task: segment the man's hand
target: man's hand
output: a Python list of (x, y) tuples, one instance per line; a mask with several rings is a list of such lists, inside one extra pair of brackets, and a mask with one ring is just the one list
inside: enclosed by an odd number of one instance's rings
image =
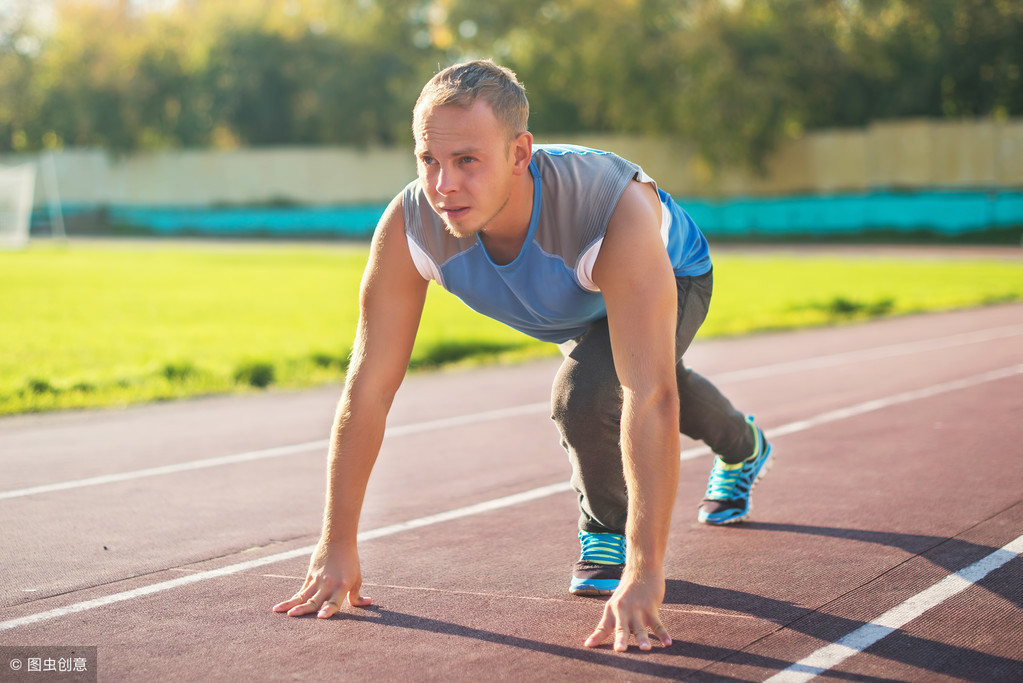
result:
[(387, 413), (408, 366), (425, 300), (428, 283), (416, 269), (404, 231), (402, 194), (398, 194), (385, 211), (377, 228), (360, 290), (360, 316), (344, 390), (335, 415), (328, 455), (327, 489), (321, 538), (312, 555), (304, 586), (292, 598), (274, 606), (272, 610), (294, 616), (316, 613), (319, 618), (329, 618), (338, 612), (346, 599), (354, 607), (368, 606), (372, 601), (360, 595), (362, 580), (356, 540), (360, 514), (369, 478), (384, 436)]
[(326, 543), (321, 539), (312, 555), (306, 580), (301, 590), (290, 599), (273, 606), (273, 612), (287, 612), (287, 616), (299, 616), (315, 612), (318, 618), (329, 618), (338, 612), (345, 599), (354, 607), (364, 607), (371, 604), (371, 598), (361, 596), (360, 591), (362, 581), (360, 563), (357, 551), (354, 547), (346, 548), (338, 544)]
[(585, 647), (596, 647), (603, 643), (610, 635), (614, 635), (613, 649), (621, 653), (628, 649), (630, 636), (635, 634), (640, 650), (647, 651), (652, 648), (649, 634), (651, 630), (664, 646), (669, 646), (672, 641), (660, 619), (658, 611), (664, 597), (665, 583), (662, 573), (647, 573), (642, 576), (633, 576), (627, 568), (619, 587), (607, 602), (602, 617), (596, 629), (585, 641)]

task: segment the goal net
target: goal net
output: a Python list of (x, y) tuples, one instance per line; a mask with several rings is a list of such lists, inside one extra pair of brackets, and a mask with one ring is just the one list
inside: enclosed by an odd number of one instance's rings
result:
[(14, 248), (23, 246), (28, 243), (36, 174), (36, 166), (33, 162), (17, 166), (0, 166), (0, 248)]

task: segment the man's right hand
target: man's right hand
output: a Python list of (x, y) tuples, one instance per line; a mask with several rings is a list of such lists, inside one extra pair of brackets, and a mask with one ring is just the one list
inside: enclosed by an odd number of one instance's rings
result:
[(314, 613), (321, 618), (329, 618), (338, 612), (346, 599), (354, 607), (367, 607), (372, 601), (360, 594), (362, 579), (356, 541), (359, 518), (370, 475), (384, 436), (388, 410), (408, 367), (429, 284), (416, 268), (405, 231), (402, 201), (403, 193), (399, 193), (384, 212), (376, 231), (360, 289), (360, 315), (344, 389), (336, 411), (328, 455), (327, 489), (321, 538), (312, 554), (306, 579), (300, 591), (291, 598), (274, 606), (273, 611), (295, 616)]
[(339, 544), (326, 542), (321, 539), (312, 555), (306, 580), (301, 590), (291, 598), (274, 606), (273, 612), (287, 612), (287, 616), (299, 616), (315, 612), (318, 618), (329, 618), (338, 612), (346, 598), (353, 607), (364, 607), (371, 604), (371, 599), (360, 595), (362, 581), (359, 557), (355, 546), (345, 547)]

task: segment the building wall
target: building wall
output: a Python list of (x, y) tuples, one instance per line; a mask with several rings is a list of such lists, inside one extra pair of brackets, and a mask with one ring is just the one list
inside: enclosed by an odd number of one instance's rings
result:
[[(61, 201), (65, 203), (113, 206), (188, 206), (290, 204), (325, 204), (375, 202), (391, 196), (415, 175), (414, 161), (409, 153), (394, 149), (292, 148), (225, 150), (174, 150), (118, 156), (99, 150), (68, 149), (53, 156)], [(37, 205), (43, 203), (45, 187), (38, 182)]]
[[(818, 131), (784, 143), (768, 161), (764, 176), (737, 167), (712, 172), (683, 141), (640, 137), (578, 135), (537, 142), (569, 142), (610, 150), (639, 163), (664, 189), (681, 200), (707, 232), (737, 236), (749, 232), (854, 232), (860, 229), (931, 230), (950, 234), (1023, 225), (1023, 119), (1002, 121), (903, 120), (877, 123), (861, 130)], [(188, 232), (243, 233), (247, 231), (365, 235), (386, 203), (416, 174), (411, 149), (286, 148), (235, 150), (176, 150), (117, 156), (98, 150), (67, 149), (43, 159), (55, 172), (61, 202), (70, 217), (102, 214), (103, 220), (163, 233)], [(52, 195), (48, 173), (40, 173), (36, 185), (36, 214), (43, 214)], [(6, 157), (0, 163), (32, 161), (36, 157)]]
[(882, 189), (915, 190), (938, 188), (1023, 188), (1023, 119), (998, 122), (991, 120), (943, 121), (917, 119), (877, 123), (865, 129), (820, 131), (784, 142), (766, 164), (766, 175), (760, 176), (751, 171), (732, 168), (714, 174), (701, 165), (688, 146), (678, 141), (605, 137), (578, 137), (582, 144), (607, 148), (637, 161), (672, 195), (718, 197), (862, 192)]

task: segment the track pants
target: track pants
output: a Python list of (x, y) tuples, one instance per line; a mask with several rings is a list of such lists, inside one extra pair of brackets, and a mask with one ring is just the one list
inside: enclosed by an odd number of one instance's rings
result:
[[(557, 374), (552, 391), (552, 418), (557, 425), (572, 468), (572, 485), (578, 494), (580, 511), (579, 529), (593, 533), (625, 533), (628, 500), (620, 441), (622, 391), (613, 362), (607, 318), (595, 321), (581, 336), (560, 345), (565, 359)], [(708, 312), (713, 286), (712, 271), (700, 276), (676, 278), (678, 301), (676, 332), (676, 373), (680, 403), (679, 432), (707, 444), (725, 462), (737, 463), (750, 456), (754, 448), (754, 435), (745, 418), (713, 384), (684, 365), (683, 357)]]

